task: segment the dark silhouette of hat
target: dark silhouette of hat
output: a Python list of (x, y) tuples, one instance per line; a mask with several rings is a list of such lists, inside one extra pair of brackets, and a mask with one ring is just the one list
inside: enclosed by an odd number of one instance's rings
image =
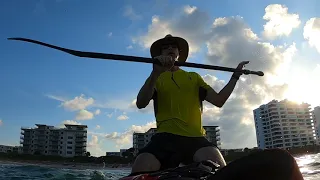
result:
[(154, 42), (151, 46), (150, 50), (151, 56), (152, 58), (157, 56), (161, 55), (161, 46), (165, 44), (169, 44), (174, 43), (178, 45), (179, 51), (179, 56), (178, 61), (183, 61), (184, 63), (187, 59), (189, 51), (189, 47), (188, 42), (184, 39), (180, 37), (175, 37), (170, 34), (169, 34), (164, 37)]

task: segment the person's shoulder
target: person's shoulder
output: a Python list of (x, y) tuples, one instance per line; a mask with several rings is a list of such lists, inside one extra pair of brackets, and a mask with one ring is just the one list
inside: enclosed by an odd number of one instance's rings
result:
[(201, 77), (199, 73), (192, 71), (188, 72), (187, 72), (190, 76), (197, 77), (197, 78)]

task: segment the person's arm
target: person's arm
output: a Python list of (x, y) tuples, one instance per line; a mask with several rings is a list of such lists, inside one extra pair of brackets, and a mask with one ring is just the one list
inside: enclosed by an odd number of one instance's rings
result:
[(158, 72), (152, 71), (150, 75), (147, 79), (142, 87), (139, 92), (137, 97), (136, 106), (140, 109), (145, 108), (149, 103), (152, 98), (156, 85), (156, 81), (160, 74)]
[[(204, 82), (204, 81), (199, 74), (198, 78), (199, 76), (199, 86), (204, 88), (207, 90), (207, 94), (205, 100), (218, 107), (222, 107), (228, 99), (233, 91), (238, 80), (242, 73), (236, 72), (234, 72), (230, 80), (226, 86), (218, 93), (211, 87)], [(236, 69), (242, 69), (245, 65), (249, 63), (249, 61), (243, 61), (239, 63)]]
[(205, 100), (206, 100), (212, 104), (216, 106), (221, 108), (225, 103), (228, 99), (233, 91), (237, 82), (237, 79), (232, 77), (226, 86), (218, 93), (211, 87), (209, 86), (207, 89), (207, 94)]

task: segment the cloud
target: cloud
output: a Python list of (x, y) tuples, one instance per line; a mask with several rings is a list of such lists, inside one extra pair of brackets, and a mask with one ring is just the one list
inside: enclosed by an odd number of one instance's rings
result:
[(113, 113), (109, 113), (108, 115), (107, 113), (107, 117), (111, 118), (113, 115)]
[(74, 125), (81, 125), (81, 123), (73, 120), (65, 120), (61, 122), (59, 126), (60, 128), (64, 128), (65, 126), (65, 124)]
[(149, 130), (151, 128), (155, 128), (156, 126), (156, 122), (154, 121), (150, 122), (146, 123), (148, 124), (142, 125), (133, 125), (123, 132), (102, 133), (87, 132), (90, 134), (97, 136), (105, 138), (103, 139), (114, 141), (116, 144), (117, 148), (127, 148), (132, 147), (132, 136), (134, 132), (145, 132)]
[(194, 11), (198, 8), (194, 6), (192, 6), (192, 7), (188, 5), (184, 7), (184, 11), (186, 14), (190, 14), (194, 13)]
[(299, 26), (301, 22), (299, 19), (299, 15), (298, 14), (294, 14), (288, 13), (288, 9), (285, 5), (275, 4), (269, 4), (265, 9), (265, 14), (262, 18), (267, 21), (265, 25), (264, 26), (264, 33), (263, 31), (264, 36), (265, 36), (270, 39), (273, 39), (278, 36), (289, 36), (293, 29), (299, 27)]
[(102, 127), (100, 125), (96, 125), (96, 129), (100, 129)]
[(133, 21), (135, 20), (139, 20), (142, 19), (142, 16), (136, 13), (134, 9), (133, 10), (132, 6), (129, 5), (125, 7), (124, 13), (123, 15)]
[(64, 101), (60, 104), (67, 110), (72, 111), (76, 111), (85, 109), (89, 106), (94, 104), (94, 99), (92, 98), (84, 98), (86, 97), (82, 94), (79, 96), (78, 96), (71, 100)]
[(126, 47), (127, 50), (132, 49), (134, 48), (132, 47), (134, 46), (130, 45)]
[(129, 109), (131, 109), (141, 113), (153, 113), (154, 108), (153, 104), (153, 100), (150, 101), (148, 105), (144, 108), (142, 109), (138, 109), (136, 105), (136, 101), (138, 100), (134, 99), (130, 104)]
[(97, 157), (105, 154), (106, 153), (102, 150), (101, 145), (102, 142), (99, 142), (99, 139), (97, 135), (91, 135), (91, 139), (88, 143), (88, 152), (90, 152), (91, 156), (97, 156)]
[(129, 117), (123, 114), (123, 115), (118, 116), (117, 119), (118, 120), (128, 120), (129, 118)]
[(315, 47), (320, 54), (320, 18), (310, 18), (306, 23), (304, 27), (303, 37), (304, 35), (304, 37), (308, 42), (311, 47)]
[[(265, 73), (265, 77), (249, 76), (243, 76), (236, 86), (230, 98), (222, 108), (218, 109), (207, 103), (203, 116), (204, 124), (209, 125), (219, 125), (221, 128), (221, 139), (223, 148), (251, 147), (256, 146), (255, 127), (254, 129), (252, 110), (261, 104), (274, 99), (282, 99), (288, 87), (284, 81), (279, 81), (283, 72), (281, 68), (284, 64), (288, 65), (292, 62), (292, 58), (296, 51), (295, 44), (287, 46), (275, 46), (266, 42), (261, 42), (255, 33), (245, 23), (242, 17), (231, 17), (229, 18), (222, 18), (214, 20), (214, 25), (212, 29), (212, 35), (206, 43), (208, 51), (206, 60), (208, 64), (217, 64), (230, 67), (236, 67), (239, 62), (244, 61), (250, 61), (246, 68), (254, 70), (260, 70)], [(219, 80), (218, 78), (208, 74), (203, 79), (214, 87), (218, 92), (224, 86), (225, 82)]]
[(77, 114), (76, 116), (76, 120), (88, 120), (93, 119), (94, 115), (92, 112), (88, 111), (83, 109), (84, 110), (80, 110)]
[(49, 94), (46, 95), (46, 96), (51, 99), (52, 99), (63, 102), (68, 100), (62, 97)]
[(101, 112), (101, 110), (99, 109), (97, 109), (94, 114), (97, 115), (99, 115)]
[(208, 25), (209, 19), (210, 21), (210, 17), (207, 13), (200, 11), (197, 7), (185, 6), (181, 12), (182, 14), (177, 18), (170, 19), (158, 16), (159, 15), (154, 15), (151, 20), (151, 24), (148, 27), (148, 32), (135, 37), (132, 39), (133, 43), (138, 44), (145, 49), (149, 48), (154, 41), (163, 37), (168, 34), (172, 34), (174, 36), (181, 36), (185, 38), (188, 42), (190, 47), (190, 57), (191, 55), (201, 50), (200, 49), (207, 37), (205, 32)]
[(111, 32), (110, 32), (108, 33), (108, 37), (110, 37), (114, 34)]
[(3, 124), (3, 120), (0, 119), (0, 126), (4, 125)]
[[(262, 104), (274, 99), (282, 99), (285, 95), (288, 89), (288, 85), (283, 75), (289, 72), (287, 67), (292, 64), (292, 60), (297, 50), (295, 43), (276, 46), (268, 42), (262, 40), (245, 22), (243, 18), (239, 16), (231, 17), (219, 17), (215, 19), (210, 23), (209, 15), (196, 7), (186, 6), (183, 10), (180, 15), (169, 18), (161, 18), (158, 16), (153, 16), (146, 32), (135, 37), (133, 41), (138, 44), (144, 49), (149, 47), (154, 40), (164, 37), (168, 33), (186, 38), (191, 46), (191, 53), (200, 52), (204, 43), (206, 46), (206, 52), (204, 58), (204, 63), (229, 67), (235, 67), (242, 61), (251, 61), (245, 68), (257, 71), (262, 71), (266, 74), (262, 77), (253, 75), (243, 76), (237, 83), (233, 92), (227, 102), (222, 108), (218, 108), (206, 102), (204, 104), (203, 121), (204, 125), (219, 125), (221, 129), (222, 148), (251, 147), (256, 146), (256, 141), (252, 110)], [(213, 71), (204, 71), (208, 73), (203, 75), (203, 79), (209, 84), (218, 92), (228, 83), (229, 79), (228, 77), (224, 81), (209, 73)], [(281, 20), (286, 19), (290, 22), (296, 22), (289, 18), (297, 16), (286, 13), (280, 13)], [(272, 6), (268, 6), (266, 18), (272, 21), (274, 17), (271, 12), (277, 13), (274, 9), (269, 10)], [(282, 31), (278, 28), (272, 29), (277, 31), (278, 35), (289, 35), (287, 31)], [(225, 76), (231, 76), (232, 73), (226, 72)], [(134, 106), (135, 100), (130, 105)], [(291, 23), (291, 29), (295, 27)]]

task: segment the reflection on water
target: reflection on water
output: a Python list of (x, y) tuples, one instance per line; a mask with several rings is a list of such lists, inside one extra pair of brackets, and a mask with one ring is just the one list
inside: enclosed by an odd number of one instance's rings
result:
[[(39, 180), (46, 179), (65, 180), (69, 179), (76, 180), (109, 180), (113, 180), (118, 179), (129, 174), (129, 170), (121, 169), (108, 170), (106, 169), (99, 170), (89, 169), (81, 169), (83, 170), (72, 169), (58, 168), (42, 167), (31, 165), (2, 164), (0, 163), (0, 180), (5, 179), (28, 180)], [(295, 158), (297, 162), (305, 180), (320, 180), (320, 153), (318, 154), (299, 156)]]
[(320, 153), (317, 154), (307, 155), (296, 157), (296, 160), (305, 180), (319, 180), (320, 178)]

